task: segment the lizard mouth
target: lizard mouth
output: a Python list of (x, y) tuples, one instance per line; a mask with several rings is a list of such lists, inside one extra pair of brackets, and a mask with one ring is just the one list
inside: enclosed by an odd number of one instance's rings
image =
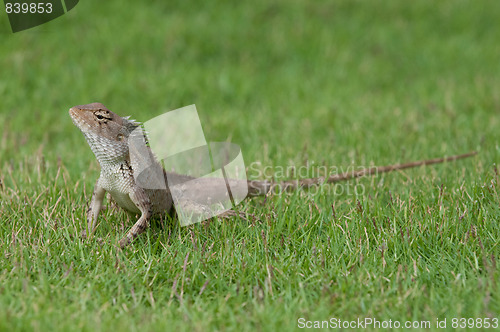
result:
[(78, 110), (76, 109), (74, 108), (76, 107), (73, 107), (69, 109), (69, 114), (72, 119), (74, 119), (77, 115)]
[(73, 107), (69, 109), (69, 114), (75, 126), (82, 130), (82, 127), (87, 124), (86, 123), (82, 118), (80, 114), (81, 112), (81, 110), (77, 108)]
[(74, 107), (69, 109), (69, 114), (74, 124), (77, 125), (77, 111)]

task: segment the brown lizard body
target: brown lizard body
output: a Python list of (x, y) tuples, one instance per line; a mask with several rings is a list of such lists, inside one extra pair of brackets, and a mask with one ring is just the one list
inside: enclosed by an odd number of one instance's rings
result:
[[(175, 215), (172, 196), (168, 186), (164, 189), (148, 189), (137, 185), (134, 176), (134, 170), (140, 169), (141, 160), (130, 156), (128, 138), (134, 130), (140, 126), (138, 122), (131, 120), (127, 117), (121, 117), (107, 109), (103, 104), (97, 103), (75, 106), (70, 109), (69, 113), (75, 125), (81, 130), (97, 159), (101, 167), (100, 177), (96, 182), (90, 205), (87, 212), (87, 233), (95, 230), (98, 215), (101, 209), (105, 193), (109, 193), (120, 207), (132, 213), (140, 214), (139, 219), (119, 242), (120, 246), (124, 247), (145, 230), (153, 216)], [(408, 168), (451, 161), (472, 156), (475, 152), (449, 157), (379, 167), (372, 167), (365, 170), (334, 175), (327, 178), (320, 178), (286, 181), (279, 183), (269, 181), (247, 180), (248, 196), (266, 195), (270, 192), (275, 192), (305, 188), (324, 183), (333, 183), (358, 177), (387, 172)], [(167, 183), (167, 173), (162, 169), (159, 174), (163, 174), (163, 179), (157, 179)], [(180, 180), (188, 176), (175, 174)], [(161, 168), (159, 163), (155, 162), (153, 168)], [(200, 185), (211, 186), (211, 182), (209, 181)], [(149, 151), (151, 159), (155, 160), (154, 156)]]

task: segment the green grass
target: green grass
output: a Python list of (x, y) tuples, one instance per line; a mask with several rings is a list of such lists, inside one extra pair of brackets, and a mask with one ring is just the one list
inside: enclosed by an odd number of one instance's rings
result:
[[(499, 318), (500, 245), (499, 148), (500, 77), (498, 31), (499, 2), (489, 1), (294, 1), (256, 1), (244, 3), (161, 1), (125, 3), (121, 1), (83, 1), (66, 15), (36, 29), (15, 34), (3, 33), (0, 53), (0, 330), (66, 331), (71, 330), (283, 330), (298, 327), (298, 319), (315, 320), (371, 318), (396, 321), (431, 321), (446, 319), (449, 330), (452, 318)], [(100, 101), (113, 111), (145, 121), (165, 111), (196, 103), (208, 141), (231, 141), (241, 146), (251, 178), (259, 178), (266, 165), (270, 176), (282, 167), (311, 165), (308, 175), (326, 164), (343, 169), (416, 160), (477, 150), (478, 156), (466, 160), (352, 181), (317, 191), (249, 200), (239, 207), (259, 217), (261, 221), (215, 220), (187, 227), (156, 223), (128, 249), (120, 251), (114, 245), (136, 219), (110, 207), (102, 213), (96, 238), (84, 241), (78, 236), (85, 225), (85, 211), (100, 167), (66, 112), (70, 106)]]

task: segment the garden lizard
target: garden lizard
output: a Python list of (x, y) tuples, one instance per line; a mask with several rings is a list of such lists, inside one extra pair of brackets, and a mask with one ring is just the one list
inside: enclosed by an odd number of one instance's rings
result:
[[(173, 200), (168, 186), (164, 189), (148, 189), (140, 186), (136, 183), (133, 172), (139, 168), (142, 160), (130, 157), (128, 138), (135, 129), (139, 128), (141, 124), (127, 117), (122, 117), (112, 112), (99, 102), (71, 107), (69, 111), (72, 121), (82, 132), (96, 157), (101, 169), (100, 176), (96, 182), (91, 201), (87, 211), (87, 235), (95, 230), (105, 193), (108, 192), (120, 207), (127, 211), (140, 215), (139, 219), (119, 242), (120, 247), (124, 248), (148, 227), (150, 220), (156, 216), (168, 215), (174, 216)], [(326, 183), (332, 183), (359, 177), (398, 170), (402, 169), (451, 161), (475, 155), (476, 151), (465, 154), (447, 157), (379, 167), (371, 167), (363, 170), (310, 179), (293, 180), (276, 183), (272, 181), (262, 180), (247, 180), (248, 196), (257, 196), (275, 192), (293, 190), (299, 188), (305, 188)], [(165, 183), (167, 183), (167, 172), (161, 169)], [(155, 162), (154, 167), (162, 167), (159, 163)], [(233, 211), (229, 210), (229, 215), (236, 215)], [(181, 180), (187, 176), (177, 175)], [(210, 186), (210, 182), (206, 182), (205, 186)]]

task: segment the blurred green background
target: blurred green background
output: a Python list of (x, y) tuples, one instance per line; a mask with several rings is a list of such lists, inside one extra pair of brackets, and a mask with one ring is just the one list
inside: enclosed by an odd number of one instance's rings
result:
[(120, 115), (131, 115), (138, 120), (145, 121), (160, 113), (194, 103), (198, 108), (208, 140), (231, 140), (241, 145), (246, 159), (286, 163), (306, 147), (312, 159), (325, 159), (331, 163), (349, 162), (356, 156), (356, 163), (371, 161), (381, 164), (415, 156), (423, 157), (462, 152), (487, 144), (492, 151), (497, 141), (498, 113), (500, 105), (497, 24), (499, 4), (488, 1), (445, 1), (437, 3), (422, 1), (404, 5), (396, 1), (297, 1), (236, 3), (220, 1), (206, 3), (150, 1), (147, 5), (89, 1), (82, 2), (66, 15), (38, 28), (15, 34), (3, 34), (0, 55), (1, 80), (0, 121), (3, 131), (0, 159), (4, 161), (35, 153), (41, 147), (49, 160), (59, 156), (69, 165), (83, 169), (93, 157), (69, 119), (66, 111), (73, 105), (99, 101)]
[[(297, 317), (321, 319), (366, 316), (399, 319), (434, 319), (443, 315), (498, 316), (498, 244), (500, 215), (496, 166), (499, 155), (500, 73), (500, 2), (483, 0), (431, 1), (323, 1), (291, 0), (239, 2), (233, 1), (161, 1), (133, 2), (85, 0), (64, 16), (37, 28), (14, 34), (0, 33), (0, 192), (1, 244), (4, 252), (0, 291), (3, 326), (44, 330), (54, 320), (66, 321), (60, 329), (111, 329), (119, 318), (121, 328), (137, 326), (203, 330), (207, 328), (248, 330), (297, 327)], [(384, 177), (359, 197), (303, 196), (248, 203), (249, 209), (267, 221), (252, 228), (233, 222), (178, 229), (157, 236), (167, 249), (144, 237), (145, 247), (135, 246), (136, 252), (116, 252), (112, 245), (123, 231), (124, 213), (105, 214), (109, 222), (99, 234), (111, 242), (102, 249), (96, 241), (85, 244), (72, 237), (84, 222), (85, 206), (98, 173), (98, 164), (67, 112), (71, 106), (100, 101), (115, 112), (143, 122), (166, 111), (196, 103), (207, 141), (230, 141), (240, 145), (247, 165), (256, 160), (263, 166), (305, 165), (307, 161), (336, 166), (387, 164), (478, 151), (476, 158)], [(214, 255), (205, 264), (191, 244), (212, 243)], [(173, 295), (180, 274), (186, 302)], [(273, 264), (274, 293), (265, 287), (272, 272), (261, 268)], [(196, 268), (197, 278), (186, 278), (186, 251), (191, 253), (187, 270)], [(43, 301), (44, 297), (59, 301), (59, 306)], [(44, 227), (54, 221), (62, 230)], [(340, 232), (351, 226), (352, 237)], [(310, 258), (317, 254), (323, 256), (323, 262)], [(237, 238), (232, 245), (220, 239)], [(225, 260), (234, 254), (240, 261)]]

